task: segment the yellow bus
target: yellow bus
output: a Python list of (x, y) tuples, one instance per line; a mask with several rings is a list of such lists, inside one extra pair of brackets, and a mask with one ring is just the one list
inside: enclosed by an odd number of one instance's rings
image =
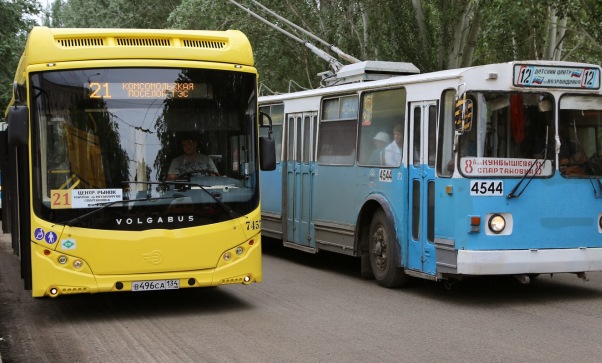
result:
[(276, 165), (271, 137), (259, 137), (260, 119), (257, 109), (257, 75), (250, 43), (244, 34), (235, 30), (219, 31), (107, 29), (57, 29), (36, 26), (31, 32), (15, 76), (12, 99), (5, 113), (7, 130), (1, 133), (7, 146), (2, 152), (7, 163), (2, 171), (8, 208), (5, 218), (15, 252), (20, 256), (24, 287), (37, 297), (84, 293), (161, 290), (262, 282), (259, 169), (272, 169)]

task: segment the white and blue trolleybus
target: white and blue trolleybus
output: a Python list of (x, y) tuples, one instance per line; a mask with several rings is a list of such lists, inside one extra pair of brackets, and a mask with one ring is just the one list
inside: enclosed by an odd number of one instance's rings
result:
[[(362, 257), (362, 276), (373, 276), (385, 287), (402, 286), (411, 277), (452, 282), (471, 275), (512, 275), (525, 282), (541, 273), (573, 273), (586, 280), (588, 271), (602, 270), (602, 113), (601, 70), (598, 65), (547, 61), (527, 61), (469, 67), (422, 74), (408, 63), (362, 62), (343, 67), (327, 87), (285, 94), (259, 97), (260, 110), (271, 115), (277, 143), (278, 161), (276, 170), (262, 172), (262, 226), (264, 235), (283, 240), (284, 245), (313, 253), (324, 250)], [(400, 66), (394, 72), (383, 66)]]

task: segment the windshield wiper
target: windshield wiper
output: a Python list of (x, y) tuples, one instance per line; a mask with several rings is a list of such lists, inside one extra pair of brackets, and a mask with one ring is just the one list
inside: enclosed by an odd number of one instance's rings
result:
[(129, 183), (140, 184), (157, 185), (161, 185), (188, 186), (188, 187), (192, 186), (197, 187), (205, 192), (232, 218), (237, 218), (241, 216), (236, 212), (233, 209), (223, 202), (216, 196), (208, 190), (206, 189), (207, 185), (203, 185), (186, 181), (170, 181), (156, 182), (134, 181), (122, 181), (123, 184)]
[(149, 196), (145, 198), (133, 199), (120, 200), (114, 201), (104, 204), (95, 204), (100, 207), (89, 212), (67, 221), (59, 223), (67, 226), (71, 226), (83, 219), (89, 216), (97, 213), (111, 206), (116, 204), (134, 202), (149, 201), (153, 202), (153, 201), (169, 199), (175, 199), (185, 197), (185, 195), (177, 193), (173, 195), (168, 197), (151, 197)]
[(598, 191), (595, 186), (592, 180), (593, 179), (595, 179), (597, 183), (599, 191), (602, 193), (602, 182), (601, 182), (599, 177), (595, 174), (595, 172), (591, 167), (589, 160), (588, 160), (584, 163), (583, 168), (586, 172), (588, 174), (589, 178), (588, 178), (592, 186), (594, 193), (594, 197), (597, 198), (601, 198), (602, 196)]
[(533, 168), (544, 155), (545, 155), (548, 148), (552, 148), (552, 145), (546, 145), (526, 172), (521, 179), (507, 196), (508, 199), (517, 198), (521, 196), (535, 176), (541, 169), (545, 165), (545, 160), (540, 164), (529, 179), (527, 183), (518, 194), (515, 194), (518, 189), (530, 173)]

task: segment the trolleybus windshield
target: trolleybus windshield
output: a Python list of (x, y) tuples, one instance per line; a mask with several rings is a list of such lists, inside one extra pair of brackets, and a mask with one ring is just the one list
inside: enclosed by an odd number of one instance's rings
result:
[(549, 177), (553, 174), (554, 150), (554, 107), (553, 98), (548, 93), (522, 93), (474, 92), (467, 95), (472, 101), (474, 110), (472, 127), (461, 135), (459, 152), (460, 156), (459, 172), (468, 177), (481, 177), (485, 176), (504, 177)]
[(465, 176), (476, 177), (486, 176), (507, 177), (520, 177), (524, 176), (539, 177), (551, 176), (556, 162), (555, 153), (558, 148), (558, 169), (562, 175), (572, 177), (602, 176), (602, 109), (599, 96), (585, 95), (565, 95), (559, 101), (558, 140), (556, 140), (554, 130), (556, 126), (555, 115), (555, 106), (552, 95), (544, 93), (506, 93), (484, 92), (482, 93), (469, 93), (469, 98), (473, 101), (475, 112), (473, 120), (476, 126), (463, 133), (460, 138), (460, 170)]

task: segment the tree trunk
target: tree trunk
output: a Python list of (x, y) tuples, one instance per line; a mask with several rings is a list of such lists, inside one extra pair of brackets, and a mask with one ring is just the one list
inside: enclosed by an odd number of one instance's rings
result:
[(363, 26), (363, 42), (360, 43), (361, 60), (366, 60), (368, 57), (367, 50), (370, 46), (369, 41), (369, 17), (366, 11), (363, 1), (359, 1), (359, 7), (361, 15)]
[(472, 20), (470, 23), (468, 32), (464, 46), (464, 49), (462, 53), (462, 61), (460, 65), (462, 67), (467, 67), (472, 65), (472, 60), (477, 41), (478, 31), (479, 33), (480, 19), (478, 3), (475, 2), (473, 12), (472, 10), (473, 16)]
[(557, 44), (555, 52), (554, 50), (554, 55), (553, 60), (558, 61), (562, 59), (563, 46), (566, 29), (567, 20), (566, 17), (560, 19), (560, 21), (558, 25), (557, 34)]
[(419, 39), (420, 37), (422, 44), (422, 51), (424, 56), (428, 57), (429, 42), (428, 39), (426, 24), (422, 2), (421, 0), (412, 0), (412, 4), (415, 12), (416, 21), (418, 26)]
[(548, 33), (546, 45), (544, 53), (542, 58), (546, 60), (553, 60), (554, 50), (556, 46), (557, 22), (558, 20), (555, 7), (551, 7), (549, 10), (549, 18)]

